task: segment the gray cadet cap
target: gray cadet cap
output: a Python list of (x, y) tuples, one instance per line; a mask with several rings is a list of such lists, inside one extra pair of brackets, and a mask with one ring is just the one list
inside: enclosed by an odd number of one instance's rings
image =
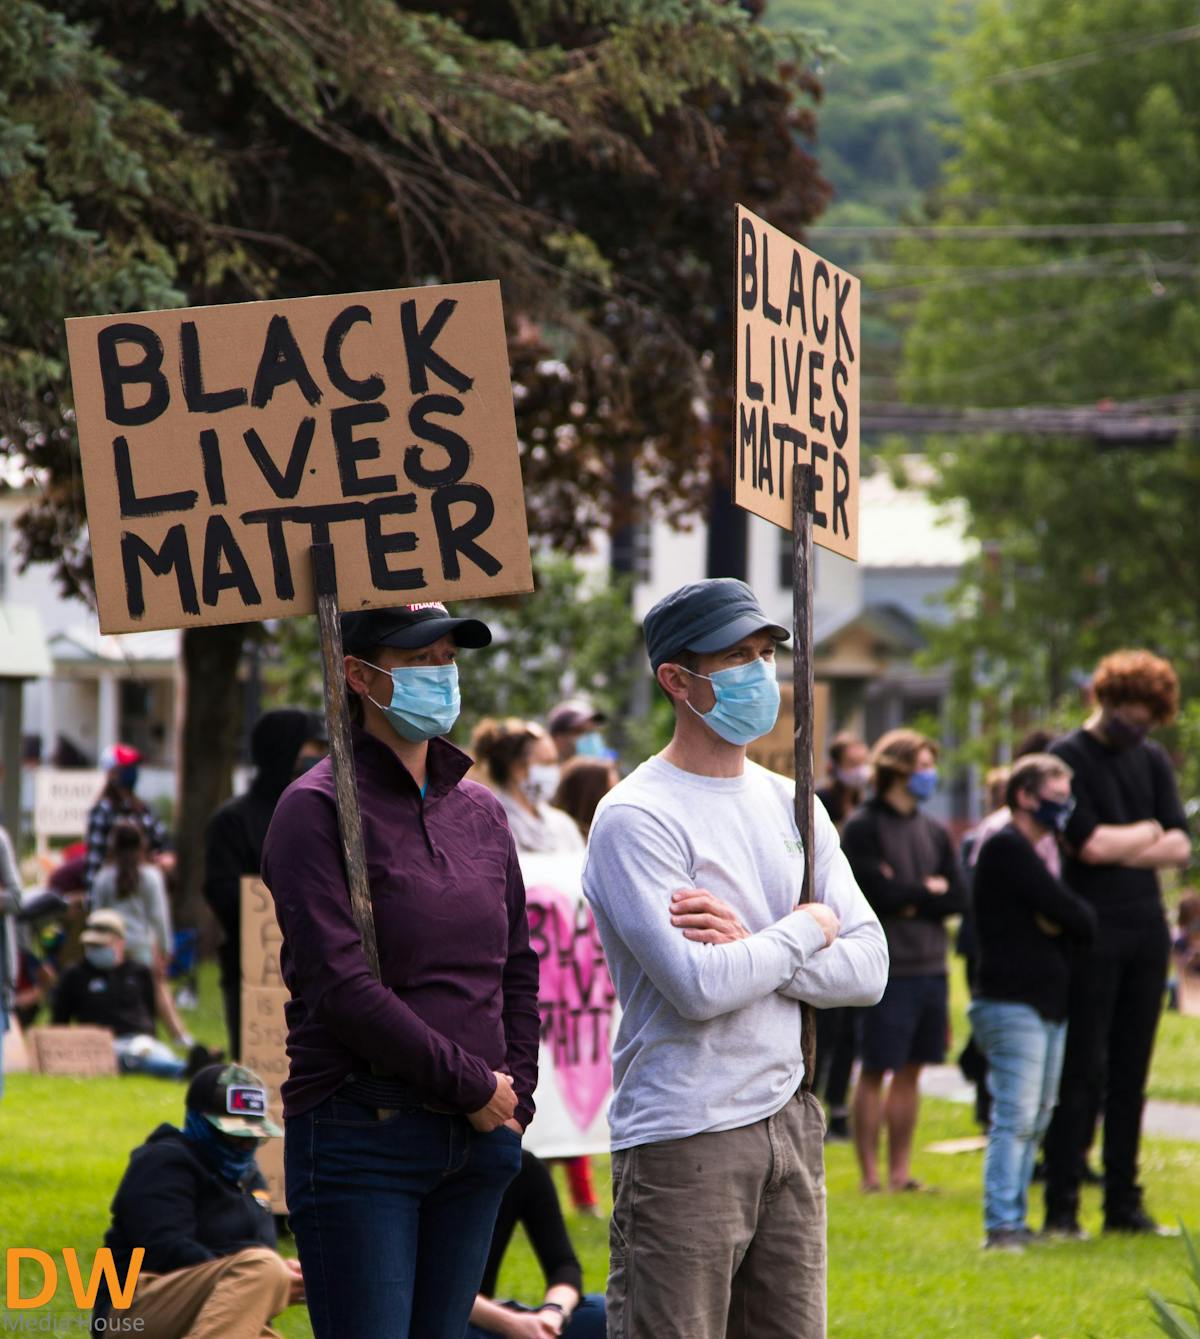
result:
[(715, 578), (688, 584), (669, 594), (652, 607), (644, 619), (643, 631), (650, 663), (654, 670), (683, 650), (704, 654), (724, 649), (757, 632), (766, 632), (777, 642), (787, 642), (791, 635), (787, 629), (770, 621), (748, 585), (734, 578)]

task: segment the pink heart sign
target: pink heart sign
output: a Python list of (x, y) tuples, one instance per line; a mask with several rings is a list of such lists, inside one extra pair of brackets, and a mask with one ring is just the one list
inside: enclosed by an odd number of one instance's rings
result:
[(615, 993), (591, 911), (582, 897), (571, 897), (553, 886), (541, 885), (526, 889), (531, 944), (539, 956), (540, 974), (539, 1001), (542, 1046), (552, 1060), (557, 1087), (570, 1117), (580, 1131), (585, 1131), (593, 1124), (612, 1088), (611, 1048)]

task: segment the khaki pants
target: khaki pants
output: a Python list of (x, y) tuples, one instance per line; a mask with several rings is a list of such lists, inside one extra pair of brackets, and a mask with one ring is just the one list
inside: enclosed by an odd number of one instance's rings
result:
[(282, 1258), (269, 1247), (255, 1247), (163, 1275), (140, 1274), (130, 1309), (110, 1313), (114, 1318), (143, 1319), (142, 1334), (148, 1339), (279, 1339), (267, 1322), (288, 1306), (292, 1277)]
[(775, 1115), (744, 1128), (639, 1146), (612, 1154), (614, 1210), (610, 1228), (611, 1261), (607, 1300), (609, 1339), (824, 1339), (826, 1332), (826, 1197), (823, 1156), (824, 1116), (812, 1093), (798, 1093)]

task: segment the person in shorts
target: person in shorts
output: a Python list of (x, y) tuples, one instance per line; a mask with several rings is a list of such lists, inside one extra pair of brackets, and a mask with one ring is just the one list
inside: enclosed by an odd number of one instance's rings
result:
[[(877, 1146), (883, 1125), (887, 1130), (887, 1187), (894, 1192), (922, 1189), (911, 1173), (912, 1144), (919, 1111), (919, 1078), (922, 1067), (944, 1060), (948, 1024), (947, 947), (946, 918), (964, 910), (965, 894), (951, 839), (944, 828), (920, 809), (936, 792), (938, 744), (915, 731), (901, 728), (883, 735), (872, 753), (873, 797), (848, 820), (841, 842), (858, 884), (880, 918), (887, 937), (890, 961), (889, 980), (881, 1001), (863, 1014), (862, 1067), (854, 1098), (853, 1125), (863, 1191), (881, 1191)], [(884, 1094), (886, 1075), (893, 1076)]]

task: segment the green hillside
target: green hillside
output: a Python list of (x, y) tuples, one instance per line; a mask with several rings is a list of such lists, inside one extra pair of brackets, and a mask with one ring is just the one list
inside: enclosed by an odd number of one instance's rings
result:
[(937, 130), (950, 116), (947, 92), (934, 65), (948, 9), (943, 0), (768, 0), (766, 16), (768, 23), (794, 25), (824, 33), (843, 56), (822, 70), (826, 96), (819, 108), (818, 152), (823, 172), (836, 188), (835, 201), (824, 222), (887, 222), (917, 203), (936, 182), (947, 148)]

